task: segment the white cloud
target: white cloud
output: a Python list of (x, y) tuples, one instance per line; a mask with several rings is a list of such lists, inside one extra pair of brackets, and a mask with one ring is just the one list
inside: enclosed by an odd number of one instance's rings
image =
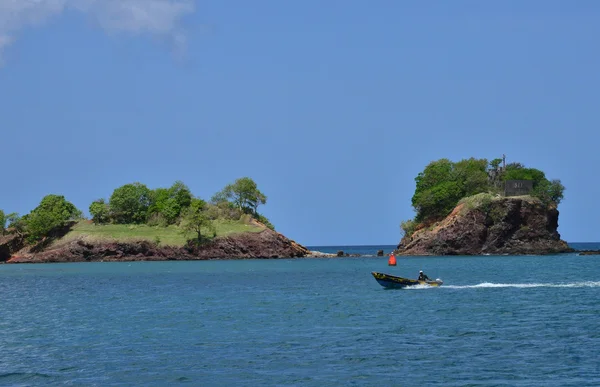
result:
[(149, 34), (170, 37), (175, 44), (180, 45), (185, 43), (185, 38), (179, 27), (180, 21), (183, 16), (195, 12), (195, 0), (0, 0), (0, 60), (4, 48), (13, 43), (18, 32), (25, 28), (37, 26), (50, 19), (59, 15), (68, 9), (74, 9), (96, 20), (103, 29), (110, 32), (124, 32), (132, 34)]

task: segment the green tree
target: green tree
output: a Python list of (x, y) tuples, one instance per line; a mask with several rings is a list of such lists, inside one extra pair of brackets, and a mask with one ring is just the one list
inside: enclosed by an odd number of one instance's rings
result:
[(92, 217), (92, 221), (96, 224), (104, 224), (110, 222), (110, 209), (108, 205), (105, 201), (106, 200), (102, 198), (94, 201), (89, 207), (89, 212)]
[(51, 194), (44, 197), (40, 203), (28, 216), (26, 222), (26, 229), (30, 242), (34, 242), (41, 239), (54, 229), (63, 226), (69, 221), (80, 219), (82, 215), (81, 211), (77, 209), (74, 205), (66, 200), (64, 196)]
[(8, 228), (13, 230), (17, 234), (22, 236), (24, 234), (26, 226), (26, 218), (27, 216), (22, 217), (17, 213), (11, 213), (6, 216), (6, 221), (8, 224)]
[(176, 181), (169, 189), (169, 197), (174, 199), (181, 209), (189, 207), (192, 201), (193, 197), (191, 191), (188, 186), (181, 181)]
[(506, 165), (506, 170), (515, 169), (521, 169), (526, 167), (522, 164), (523, 163), (518, 162), (513, 162)]
[(533, 181), (533, 190), (531, 195), (540, 199), (545, 205), (553, 204), (557, 206), (562, 200), (564, 196), (565, 187), (558, 178), (551, 181), (547, 179), (544, 172), (535, 168), (528, 168), (520, 163), (512, 163), (507, 166), (503, 178), (505, 180), (529, 180)]
[(401, 222), (400, 226), (401, 232), (401, 237), (407, 236), (410, 237), (414, 232), (416, 228), (417, 224), (414, 220), (410, 219), (412, 220), (406, 220)]
[(229, 200), (233, 202), (237, 208), (246, 213), (257, 215), (257, 209), (259, 205), (266, 204), (267, 198), (257, 187), (256, 183), (250, 177), (243, 177), (235, 180), (234, 184), (229, 184), (221, 191), (215, 194), (211, 200), (214, 204), (225, 200)]
[(149, 222), (152, 221), (164, 226), (175, 223), (177, 219), (180, 215), (183, 209), (187, 208), (191, 204), (192, 198), (191, 190), (181, 181), (177, 181), (169, 188), (158, 188), (152, 191), (151, 192), (151, 204), (148, 211), (149, 215)]
[(565, 187), (561, 184), (560, 180), (549, 181), (545, 176), (544, 172), (534, 168), (528, 168), (520, 163), (509, 163), (501, 173), (497, 168), (502, 160), (495, 159), (488, 163), (487, 159), (464, 159), (454, 163), (445, 158), (429, 163), (426, 167), (415, 179), (416, 187), (412, 200), (412, 205), (416, 212), (415, 221), (419, 222), (435, 220), (447, 216), (463, 197), (472, 196), (481, 193), (500, 193), (505, 180), (533, 180), (533, 190), (532, 195), (537, 197), (547, 204), (555, 203), (556, 205), (563, 199)]
[(166, 216), (166, 213), (176, 212), (175, 217), (178, 215), (179, 208), (173, 209), (166, 203), (170, 200), (169, 194), (169, 190), (165, 188), (157, 188), (150, 191), (150, 204), (148, 210), (148, 217), (147, 221), (149, 225), (155, 226), (156, 225), (165, 227), (169, 225), (172, 220)]
[(212, 218), (216, 219), (239, 220), (243, 213), (242, 211), (237, 208), (234, 204), (228, 201), (220, 201), (207, 204), (207, 210)]
[(449, 214), (463, 196), (462, 191), (459, 185), (456, 181), (444, 181), (421, 194), (415, 208), (417, 212), (416, 221), (422, 221), (432, 219), (437, 219), (445, 216)]
[(463, 196), (470, 196), (478, 193), (485, 192), (489, 189), (489, 185), (487, 169), (488, 163), (487, 159), (479, 159), (472, 158), (468, 159), (464, 159), (458, 162), (454, 163), (453, 167), (452, 180), (457, 182), (461, 188)]
[(503, 176), (503, 180), (532, 180), (534, 183), (534, 188), (540, 182), (546, 179), (544, 172), (540, 170), (533, 168), (525, 168), (522, 164), (518, 163), (512, 163), (507, 166)]
[(491, 161), (490, 160), (489, 166), (490, 164), (490, 169), (495, 170), (497, 170), (500, 165), (501, 164), (503, 160), (500, 158), (496, 158)]
[(212, 218), (207, 210), (207, 203), (201, 199), (193, 198), (189, 206), (184, 211), (180, 226), (182, 231), (186, 237), (190, 237), (194, 236), (194, 241), (197, 243), (201, 243), (208, 238), (205, 237), (206, 233), (212, 233), (212, 237), (216, 235), (216, 228), (214, 225)]
[(417, 187), (411, 201), (416, 213), (415, 221), (421, 221), (440, 218), (446, 216), (457, 204), (460, 199), (465, 196), (485, 192), (489, 189), (489, 184), (487, 170), (488, 160), (471, 158), (462, 160), (456, 163), (444, 158), (430, 163), (426, 167), (415, 179)]
[(0, 231), (1, 235), (4, 235), (6, 230), (7, 217), (3, 210), (0, 210)]
[(416, 196), (442, 182), (450, 180), (451, 171), (452, 173), (453, 163), (448, 159), (444, 158), (439, 160), (431, 162), (427, 165), (423, 172), (420, 172), (415, 179), (416, 185), (415, 196)]
[(553, 204), (557, 206), (561, 202), (564, 197), (564, 192), (565, 188), (561, 181), (557, 179), (550, 181), (546, 179), (542, 179), (536, 183), (534, 181), (534, 189), (532, 195), (539, 198), (544, 204), (548, 205)]
[(559, 179), (553, 179), (552, 181), (551, 179), (547, 192), (549, 196), (550, 200), (551, 200), (557, 205), (563, 200), (564, 196), (565, 186), (563, 185)]
[(151, 192), (146, 185), (138, 182), (124, 185), (114, 190), (109, 200), (109, 205), (112, 217), (116, 223), (123, 224), (129, 224), (133, 223), (138, 224), (146, 222), (149, 208), (151, 201)]

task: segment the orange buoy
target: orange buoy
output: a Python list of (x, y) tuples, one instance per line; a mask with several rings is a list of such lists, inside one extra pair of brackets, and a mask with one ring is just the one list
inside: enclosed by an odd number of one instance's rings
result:
[(392, 254), (390, 254), (390, 256), (388, 260), (388, 265), (391, 266), (396, 266), (396, 259), (394, 255)]

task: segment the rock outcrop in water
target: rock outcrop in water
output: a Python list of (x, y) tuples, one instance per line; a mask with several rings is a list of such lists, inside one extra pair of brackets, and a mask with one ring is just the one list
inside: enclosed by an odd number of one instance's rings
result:
[(481, 255), (485, 254), (536, 255), (569, 252), (575, 251), (561, 240), (557, 230), (559, 213), (557, 209), (543, 205), (539, 200), (529, 197), (502, 197), (470, 207), (467, 203), (460, 204), (442, 221), (417, 230), (410, 236), (403, 238), (396, 253), (400, 255)]
[(84, 237), (66, 241), (59, 240), (40, 251), (34, 251), (30, 248), (25, 248), (19, 251), (8, 252), (9, 256), (4, 255), (6, 263), (38, 263), (61, 262), (116, 261), (178, 260), (240, 259), (257, 258), (281, 258), (319, 256), (314, 254), (305, 247), (272, 230), (266, 228), (259, 232), (248, 232), (225, 237), (219, 237), (208, 243), (200, 246), (192, 244), (182, 247), (159, 246), (155, 243), (147, 241), (123, 242), (95, 242)]

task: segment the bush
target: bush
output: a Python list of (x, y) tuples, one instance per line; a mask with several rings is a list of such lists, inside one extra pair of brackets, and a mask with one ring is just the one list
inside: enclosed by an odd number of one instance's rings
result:
[(207, 208), (207, 204), (204, 200), (198, 199), (192, 199), (190, 206), (183, 212), (180, 226), (182, 232), (187, 237), (192, 239), (189, 240), (196, 244), (201, 244), (209, 240), (208, 235), (216, 236), (216, 228), (212, 220), (206, 210)]
[(263, 215), (261, 214), (256, 214), (256, 220), (260, 222), (266, 226), (268, 228), (272, 230), (276, 230), (275, 229), (274, 225)]
[(7, 217), (4, 212), (5, 211), (0, 210), (0, 234), (3, 235), (4, 235), (6, 229)]
[(190, 206), (192, 199), (192, 195), (190, 190), (183, 182), (177, 181), (169, 188), (158, 188), (150, 192), (150, 205), (148, 209), (148, 219), (158, 215), (168, 223), (166, 224), (172, 224), (176, 223), (183, 210)]
[(147, 223), (148, 225), (154, 227), (166, 227), (170, 224), (168, 220), (160, 213), (155, 213), (149, 216)]
[(459, 202), (459, 204), (464, 204), (465, 209), (469, 210), (474, 209), (479, 209), (483, 212), (487, 214), (490, 210), (491, 204), (494, 199), (494, 195), (489, 193), (480, 193), (475, 195), (463, 198)]
[(148, 209), (150, 205), (150, 199), (151, 193), (149, 189), (143, 184), (137, 182), (132, 184), (127, 184), (114, 190), (110, 198), (109, 203), (112, 217), (115, 223), (124, 224), (139, 223), (145, 223), (147, 219)]
[(54, 195), (47, 195), (42, 200), (40, 204), (28, 215), (25, 223), (29, 241), (34, 242), (47, 235), (49, 232), (58, 227), (63, 226), (69, 221), (81, 218), (82, 214), (74, 205), (66, 200), (64, 196)]
[(92, 217), (92, 221), (96, 224), (104, 224), (110, 222), (110, 212), (108, 204), (106, 203), (104, 199), (98, 199), (93, 202), (89, 207), (89, 212)]
[(401, 222), (400, 227), (402, 231), (402, 237), (411, 237), (415, 231), (417, 224), (414, 220), (406, 220)]
[(461, 198), (488, 190), (489, 185), (487, 170), (488, 163), (487, 159), (478, 159), (470, 158), (454, 163), (447, 159), (442, 159), (429, 163), (424, 170), (415, 178), (416, 184), (415, 192), (412, 198), (412, 204), (417, 213), (414, 220), (421, 221), (433, 220), (444, 217), (449, 214)]

